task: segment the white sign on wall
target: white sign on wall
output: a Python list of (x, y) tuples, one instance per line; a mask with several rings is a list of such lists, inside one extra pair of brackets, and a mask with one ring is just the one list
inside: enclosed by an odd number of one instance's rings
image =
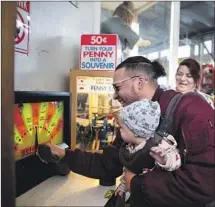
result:
[(80, 65), (80, 69), (83, 70), (115, 70), (117, 63), (117, 55), (118, 45), (118, 37), (117, 35), (107, 34), (108, 35), (104, 34), (100, 35), (82, 35), (81, 38), (81, 44)]
[(113, 80), (112, 78), (102, 77), (92, 77), (82, 76), (78, 76), (77, 79), (77, 93), (89, 93), (106, 94), (113, 94), (114, 92), (113, 85), (112, 87)]

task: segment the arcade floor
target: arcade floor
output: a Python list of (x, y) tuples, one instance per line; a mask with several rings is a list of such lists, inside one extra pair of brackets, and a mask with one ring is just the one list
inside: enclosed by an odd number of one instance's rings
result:
[[(107, 191), (111, 189), (115, 189), (116, 186), (105, 187), (99, 185), (99, 180), (88, 178), (71, 172), (67, 177), (58, 176), (54, 176), (43, 182), (22, 195), (16, 198), (16, 206), (75, 206), (104, 206), (107, 200), (104, 196), (107, 192)], [(119, 182), (119, 177), (117, 180), (117, 185)]]

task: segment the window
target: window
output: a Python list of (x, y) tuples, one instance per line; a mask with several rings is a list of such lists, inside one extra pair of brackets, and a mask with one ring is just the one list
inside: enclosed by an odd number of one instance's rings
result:
[(169, 50), (162, 50), (160, 53), (160, 57), (162, 58), (163, 57), (168, 57), (169, 55)]
[(154, 60), (158, 58), (158, 52), (153, 52), (148, 54), (148, 58), (151, 60)]
[(184, 58), (190, 57), (194, 58), (198, 61), (200, 65), (207, 64), (214, 64), (213, 55), (214, 57), (213, 51), (214, 29), (214, 2), (206, 1), (193, 2), (189, 1), (181, 1), (180, 5), (180, 27), (179, 44), (178, 53), (180, 61)]
[(188, 45), (184, 45), (186, 46), (180, 46), (178, 49), (178, 58), (183, 58), (191, 56), (190, 55), (190, 46)]
[(199, 55), (199, 47), (200, 46), (196, 45), (194, 47), (194, 55), (197, 56)]
[[(207, 48), (210, 54), (212, 51), (212, 40), (207, 40), (209, 41), (204, 41), (204, 43)], [(205, 54), (208, 54), (207, 50), (205, 48), (203, 53)]]

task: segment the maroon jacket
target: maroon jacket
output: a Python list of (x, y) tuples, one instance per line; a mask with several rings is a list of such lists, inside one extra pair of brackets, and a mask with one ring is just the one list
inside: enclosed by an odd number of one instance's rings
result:
[[(190, 94), (186, 94), (182, 99), (178, 105), (175, 114), (175, 120), (173, 124), (174, 137), (176, 138), (181, 155), (185, 154), (184, 163), (181, 168), (173, 172), (168, 172), (158, 168), (151, 172), (143, 175), (136, 175), (131, 182), (131, 207), (145, 206), (183, 206), (187, 205), (192, 206), (201, 206), (215, 200), (215, 167), (207, 166), (196, 164), (188, 164), (186, 160), (193, 162), (198, 162), (215, 164), (214, 118), (214, 112), (210, 105), (205, 102), (201, 97)], [(108, 180), (122, 175), (122, 165), (120, 164), (118, 155), (120, 146), (123, 141), (118, 135), (113, 145), (105, 149), (103, 154), (85, 152), (78, 149), (74, 151), (66, 151), (66, 154), (62, 161), (67, 163), (72, 171), (88, 177)], [(170, 100), (176, 93), (174, 90), (164, 91), (158, 88), (153, 97), (152, 101), (158, 101), (161, 107), (162, 114), (164, 114), (166, 108)]]

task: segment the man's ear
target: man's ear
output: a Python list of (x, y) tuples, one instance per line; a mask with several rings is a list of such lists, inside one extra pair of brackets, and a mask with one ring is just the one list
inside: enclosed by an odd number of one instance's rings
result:
[(144, 77), (140, 77), (139, 80), (138, 84), (138, 88), (139, 90), (142, 89), (143, 86), (146, 80), (146, 78)]

